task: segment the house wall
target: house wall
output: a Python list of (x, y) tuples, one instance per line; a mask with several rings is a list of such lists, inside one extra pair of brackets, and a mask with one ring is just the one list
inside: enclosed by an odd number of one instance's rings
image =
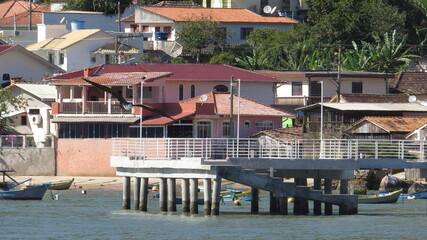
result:
[(58, 73), (58, 70), (49, 68), (48, 66), (40, 62), (19, 50), (12, 49), (8, 51), (0, 56), (0, 84), (3, 80), (2, 77), (4, 73), (9, 73), (11, 78), (23, 78), (27, 81), (41, 81), (44, 77), (53, 73)]
[(57, 166), (57, 175), (87, 176), (115, 176), (116, 172), (115, 168), (110, 167), (110, 157), (112, 153), (112, 139), (57, 139), (57, 152), (56, 156)]
[(66, 67), (64, 70), (69, 71), (79, 70), (94, 65), (94, 63), (91, 63), (91, 52), (102, 46), (107, 43), (114, 43), (114, 37), (106, 33), (99, 32), (71, 46), (66, 49), (65, 63)]
[[(229, 87), (229, 82), (221, 81), (200, 82), (194, 81), (166, 81), (164, 91), (165, 95), (164, 99), (166, 103), (177, 102), (179, 101), (179, 85), (183, 83), (184, 91), (184, 99), (187, 99), (191, 97), (191, 85), (195, 84), (195, 96), (199, 96), (206, 93), (213, 91), (213, 87), (217, 85), (224, 85)], [(245, 97), (264, 104), (270, 105), (274, 104), (274, 83), (270, 82), (247, 82), (241, 81), (241, 96)], [(236, 95), (237, 93), (237, 86), (235, 90)], [(158, 91), (161, 91), (160, 87)], [(157, 84), (161, 84), (160, 82)]]
[(55, 150), (52, 148), (28, 148), (24, 149), (20, 148), (2, 148), (0, 152), (0, 162), (4, 165), (8, 166), (16, 171), (15, 175), (28, 176), (55, 176)]

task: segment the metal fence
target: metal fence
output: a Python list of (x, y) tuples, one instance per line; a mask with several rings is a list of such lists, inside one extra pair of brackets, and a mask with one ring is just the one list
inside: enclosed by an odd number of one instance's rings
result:
[(42, 143), (36, 143), (33, 135), (0, 135), (0, 147), (3, 148), (33, 148), (48, 147), (52, 147), (52, 141), (51, 137), (47, 137)]
[(184, 157), (193, 157), (207, 159), (248, 158), (303, 159), (402, 159), (418, 161), (425, 161), (426, 152), (425, 145), (425, 141), (393, 140), (341, 139), (310, 140), (306, 139), (302, 140), (292, 140), (286, 139), (276, 140), (268, 138), (251, 139), (209, 138), (211, 139), (191, 138), (184, 139), (180, 138), (134, 139), (116, 138), (113, 141), (112, 155), (117, 157), (124, 156), (130, 157), (130, 159), (171, 160), (177, 160)]

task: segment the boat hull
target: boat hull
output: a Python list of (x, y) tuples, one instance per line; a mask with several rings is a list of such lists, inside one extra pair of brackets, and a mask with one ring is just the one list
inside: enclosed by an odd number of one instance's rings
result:
[(47, 188), (50, 190), (66, 190), (70, 188), (74, 180), (74, 177), (73, 179), (65, 181), (54, 183), (53, 183)]
[(403, 194), (402, 193), (401, 198), (408, 199), (427, 199), (427, 191), (419, 191), (421, 192), (417, 192), (410, 194)]
[(384, 194), (361, 197), (362, 196), (358, 197), (358, 203), (361, 204), (376, 204), (393, 203), (397, 202), (399, 198), (402, 191), (403, 190), (400, 190)]
[(50, 184), (44, 184), (39, 186), (28, 188), (18, 190), (0, 191), (0, 199), (15, 200), (42, 200)]

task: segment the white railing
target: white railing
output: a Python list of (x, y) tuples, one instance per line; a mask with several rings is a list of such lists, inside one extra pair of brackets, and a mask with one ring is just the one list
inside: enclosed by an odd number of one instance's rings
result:
[[(34, 139), (34, 135), (0, 135), (0, 148), (36, 148), (38, 147)], [(39, 143), (39, 146), (46, 147), (52, 147), (52, 140), (49, 136), (41, 145)]]
[(136, 138), (130, 139), (123, 139), (115, 138), (113, 142), (112, 156), (119, 157), (123, 157), (127, 156), (131, 159), (162, 160), (178, 160), (185, 157), (192, 157), (206, 159), (249, 158), (304, 159), (402, 159), (418, 161), (425, 161), (426, 152), (425, 145), (425, 141), (393, 140), (338, 139), (315, 140), (298, 140), (284, 139), (278, 140), (262, 138), (257, 139), (253, 138), (237, 139), (222, 138), (220, 139), (212, 138), (208, 139), (192, 138), (170, 138), (140, 139)]

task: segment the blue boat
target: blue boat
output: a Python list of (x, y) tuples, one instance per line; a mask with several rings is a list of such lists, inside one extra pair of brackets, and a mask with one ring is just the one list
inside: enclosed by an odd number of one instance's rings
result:
[[(32, 187), (21, 188), (20, 185), (30, 180), (30, 179), (24, 181), (19, 183), (7, 174), (9, 172), (14, 172), (11, 170), (2, 170), (0, 171), (3, 175), (3, 180), (0, 184), (0, 199), (15, 200), (41, 200), (44, 196), (50, 185), (50, 183), (40, 185)], [(7, 176), (12, 181), (5, 181)]]
[(427, 199), (427, 191), (419, 191), (421, 192), (417, 192), (410, 194), (401, 194), (401, 197), (399, 198), (408, 199)]

